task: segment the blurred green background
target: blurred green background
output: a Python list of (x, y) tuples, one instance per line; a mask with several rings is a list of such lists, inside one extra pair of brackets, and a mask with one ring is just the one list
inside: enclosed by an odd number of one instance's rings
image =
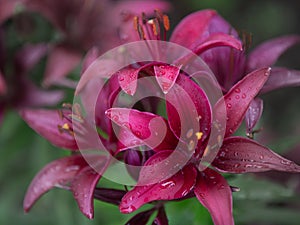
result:
[[(108, 204), (95, 201), (95, 220), (87, 220), (80, 212), (71, 194), (67, 191), (56, 189), (51, 191), (41, 198), (28, 214), (23, 213), (22, 202), (27, 188), (35, 174), (45, 165), (49, 162), (69, 153), (66, 151), (57, 149), (33, 132), (20, 118), (16, 112), (8, 110), (5, 115), (4, 122), (0, 128), (0, 224), (29, 225), (96, 225), (120, 225), (125, 223), (131, 216), (119, 214), (117, 207)], [(287, 0), (283, 1), (267, 0), (253, 0), (249, 1), (241, 0), (178, 0), (172, 1), (173, 9), (169, 14), (171, 19), (172, 28), (184, 16), (191, 12), (207, 8), (215, 9), (238, 30), (246, 31), (253, 34), (253, 46), (267, 39), (287, 34), (300, 34), (300, 7), (298, 1)], [(237, 225), (300, 225), (300, 195), (294, 192), (293, 188), (300, 178), (300, 176), (294, 178), (294, 182), (283, 185), (268, 180), (261, 176), (244, 175), (229, 176), (228, 180), (231, 185), (240, 187), (241, 191), (233, 194), (234, 198), (234, 216)], [(299, 118), (300, 106), (300, 88), (290, 88), (271, 93), (263, 97), (266, 101), (263, 119), (260, 124), (265, 129), (256, 137), (282, 155), (289, 149), (298, 149), (300, 154), (300, 122)], [(175, 202), (167, 204), (167, 212), (171, 225), (187, 224), (192, 225), (207, 225), (212, 224), (209, 214), (195, 198), (181, 202)], [(38, 40), (51, 40), (57, 36), (50, 24), (37, 17), (38, 24), (41, 29), (34, 37), (16, 37), (13, 33), (14, 21), (8, 21), (12, 24), (11, 37), (8, 43), (13, 47), (17, 47), (24, 41), (28, 41), (32, 38)], [(300, 46), (296, 46), (283, 55), (277, 64), (296, 69), (300, 69)]]

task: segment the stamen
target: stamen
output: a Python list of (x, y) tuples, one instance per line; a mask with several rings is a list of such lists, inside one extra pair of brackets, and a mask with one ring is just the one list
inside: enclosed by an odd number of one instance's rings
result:
[(163, 24), (166, 31), (168, 31), (170, 28), (170, 24), (169, 17), (167, 15), (163, 15)]
[(62, 127), (62, 129), (66, 130), (70, 130), (70, 128), (69, 124), (65, 123), (64, 123)]
[(138, 31), (139, 19), (139, 17), (135, 16), (134, 15), (133, 22), (134, 28), (137, 32)]
[(195, 134), (198, 140), (200, 140), (202, 138), (203, 134), (202, 132), (196, 132)]

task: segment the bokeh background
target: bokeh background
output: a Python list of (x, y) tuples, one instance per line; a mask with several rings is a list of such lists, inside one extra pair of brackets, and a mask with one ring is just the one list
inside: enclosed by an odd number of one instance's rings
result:
[[(48, 162), (68, 154), (68, 152), (54, 147), (34, 132), (23, 122), (14, 110), (6, 110), (4, 122), (0, 127), (0, 224), (29, 225), (122, 225), (129, 219), (129, 215), (121, 215), (116, 206), (95, 201), (95, 220), (87, 220), (80, 212), (71, 193), (58, 189), (53, 190), (41, 198), (28, 214), (23, 213), (22, 202), (27, 188), (35, 174)], [(240, 192), (234, 193), (234, 216), (237, 225), (300, 225), (300, 176), (277, 173), (267, 173), (259, 175), (240, 175), (227, 177), (230, 184), (241, 188)], [(298, 0), (250, 0), (176, 0), (170, 1), (173, 6), (172, 11), (168, 13), (173, 27), (188, 13), (207, 8), (215, 9), (238, 30), (251, 33), (253, 38), (252, 47), (265, 40), (282, 35), (291, 34), (300, 34), (300, 8)], [(281, 154), (286, 154), (293, 160), (300, 162), (300, 87), (276, 91), (262, 97), (266, 103), (262, 120), (259, 126), (264, 128), (256, 137), (263, 143), (269, 146), (275, 151)], [(50, 24), (37, 14), (31, 16), (35, 26), (35, 32), (31, 35), (15, 33), (23, 19), (17, 16), (5, 22), (5, 36), (10, 49), (17, 49), (23, 42), (52, 41), (56, 38), (57, 32)], [(171, 225), (187, 224), (192, 225), (212, 225), (209, 213), (194, 199), (190, 199), (182, 202), (167, 203), (167, 212)], [(300, 46), (295, 46), (284, 54), (277, 63), (280, 65), (300, 70)], [(40, 78), (37, 74), (42, 74), (44, 64), (34, 70), (34, 78), (38, 83)], [(74, 77), (79, 76), (79, 70), (72, 73)], [(246, 135), (241, 131), (240, 135)]]

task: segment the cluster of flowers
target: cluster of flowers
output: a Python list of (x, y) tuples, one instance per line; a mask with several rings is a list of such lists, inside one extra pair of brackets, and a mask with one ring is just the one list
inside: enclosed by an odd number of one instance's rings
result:
[[(31, 88), (22, 104), (20, 115), (35, 131), (58, 147), (71, 150), (71, 155), (52, 162), (45, 166), (36, 176), (29, 187), (24, 200), (24, 210), (28, 212), (39, 197), (54, 187), (63, 188), (72, 192), (82, 213), (89, 218), (94, 217), (94, 199), (118, 205), (121, 213), (131, 213), (148, 203), (152, 203), (153, 207), (134, 216), (126, 224), (146, 224), (152, 215), (157, 212), (153, 224), (167, 225), (168, 221), (164, 206), (169, 201), (196, 197), (202, 205), (208, 209), (215, 225), (229, 225), (234, 224), (232, 212), (232, 193), (238, 189), (229, 185), (221, 173), (237, 173), (260, 172), (272, 170), (299, 173), (300, 167), (293, 162), (282, 157), (266, 147), (253, 140), (254, 128), (263, 113), (263, 103), (259, 96), (279, 88), (300, 85), (300, 72), (283, 68), (271, 67), (283, 52), (300, 41), (300, 37), (291, 35), (270, 40), (262, 44), (246, 56), (243, 43), (236, 30), (213, 10), (204, 10), (188, 15), (175, 28), (169, 41), (184, 47), (200, 57), (208, 66), (215, 76), (224, 95), (213, 104), (201, 86), (183, 69), (188, 56), (174, 60), (171, 64), (156, 61), (129, 65), (110, 76), (101, 90), (94, 84), (89, 91), (97, 94), (94, 109), (94, 118), (90, 118), (78, 104), (64, 104), (63, 109), (57, 110), (26, 108), (30, 106), (58, 102), (61, 98), (61, 92), (42, 95)], [(63, 41), (50, 46), (43, 44), (24, 47), (16, 57), (16, 72), (23, 84), (30, 87), (23, 76), (36, 64), (43, 55), (49, 52), (44, 84), (49, 85), (54, 83), (69, 84), (65, 77), (81, 61), (82, 51), (90, 49), (83, 62), (83, 75), (104, 51), (122, 42), (158, 40), (166, 40), (166, 32), (170, 29), (168, 17), (156, 9), (153, 19), (148, 19), (143, 12), (152, 13), (155, 8), (168, 9), (168, 4), (158, 1), (116, 3), (113, 7), (109, 1), (59, 1), (60, 7), (56, 7), (57, 1), (46, 1), (24, 0), (23, 2), (29, 10), (42, 12), (64, 35)], [(111, 156), (129, 165), (128, 172), (138, 183), (132, 186), (125, 186), (123, 190), (103, 188), (97, 184), (109, 166)], [(115, 107), (114, 103), (121, 92), (133, 97), (139, 88), (138, 79), (153, 76), (157, 82), (147, 84), (147, 89), (160, 90), (163, 94), (162, 99), (145, 98), (133, 108)], [(98, 155), (82, 155), (82, 149), (78, 142), (85, 142), (89, 148), (96, 148), (85, 134), (93, 127), (97, 127), (97, 138), (108, 151), (110, 157)], [(201, 160), (210, 154), (212, 147), (209, 143), (214, 127), (221, 128), (214, 122), (221, 118), (225, 118), (225, 124), (221, 129), (224, 135), (216, 137), (219, 149), (209, 166), (201, 167)], [(8, 12), (23, 1), (0, 1), (0, 10)], [(232, 136), (245, 120), (248, 137)], [(0, 94), (4, 96), (8, 88), (0, 66)], [(182, 161), (186, 162), (168, 176), (170, 167), (160, 165), (161, 161), (174, 165)], [(83, 76), (78, 90), (92, 78)], [(155, 144), (160, 135), (164, 129), (163, 139), (159, 144)], [(137, 166), (141, 168), (139, 172), (131, 171), (131, 166)], [(121, 18), (118, 24), (115, 19), (110, 20), (111, 16)], [(1, 16), (0, 23), (4, 23), (6, 16)], [(97, 173), (92, 165), (97, 165)], [(119, 128), (117, 135), (114, 126)], [(114, 10), (106, 10), (109, 6)], [(113, 34), (118, 30), (118, 36)], [(1, 105), (0, 112), (5, 107)]]

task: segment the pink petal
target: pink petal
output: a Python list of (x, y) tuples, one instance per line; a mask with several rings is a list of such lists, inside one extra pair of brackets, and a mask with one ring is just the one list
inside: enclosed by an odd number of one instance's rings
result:
[(158, 83), (164, 93), (167, 94), (169, 91), (173, 86), (179, 74), (180, 70), (178, 67), (169, 65), (157, 65), (159, 66), (154, 66), (154, 72)]
[(79, 171), (84, 167), (88, 166), (84, 158), (80, 155), (76, 155), (68, 157), (62, 158), (52, 162), (45, 166), (35, 177), (31, 183), (28, 189), (24, 200), (23, 207), (26, 212), (28, 212), (35, 202), (45, 193), (51, 189), (56, 186), (59, 187), (64, 187), (68, 182), (72, 181)]
[(20, 72), (26, 72), (32, 69), (41, 59), (41, 58), (45, 56), (48, 50), (48, 46), (45, 44), (36, 44), (34, 45), (28, 44), (18, 52), (18, 53), (15, 60), (17, 69), (19, 69)]
[(300, 86), (300, 71), (296, 70), (290, 70), (283, 68), (272, 68), (272, 70), (269, 78), (263, 87), (261, 91), (261, 93), (265, 93), (281, 88), (289, 87), (293, 87)]
[(207, 208), (210, 213), (212, 218), (215, 225), (234, 225), (234, 222), (232, 212), (232, 197), (231, 190), (225, 179), (219, 174), (211, 169), (207, 168), (206, 170), (202, 172), (198, 179), (195, 187), (194, 192), (196, 196), (203, 206)]
[(98, 48), (96, 47), (94, 47), (90, 49), (85, 56), (82, 63), (82, 69), (81, 74), (83, 74), (92, 63), (100, 56), (100, 52)]
[(170, 39), (171, 42), (174, 42), (187, 48), (191, 48), (196, 42), (199, 42), (199, 39), (204, 38), (204, 32), (207, 30), (208, 26), (213, 19), (217, 14), (214, 10), (203, 10), (190, 14), (186, 17), (178, 24), (174, 30)]
[[(238, 128), (242, 121), (250, 104), (254, 98), (259, 92), (268, 78), (270, 73), (270, 68), (265, 68), (254, 71), (246, 76), (231, 88), (225, 96), (216, 103), (215, 108), (216, 116), (222, 117), (227, 114), (227, 121), (226, 126), (225, 137), (229, 136), (235, 132)], [(225, 107), (222, 105), (225, 104), (227, 112), (224, 112)]]
[(134, 94), (136, 91), (137, 85), (137, 81), (139, 70), (138, 70), (134, 68), (126, 68), (119, 70), (117, 73), (120, 86), (124, 92), (130, 95), (134, 95)]
[(3, 74), (2, 74), (0, 70), (0, 96), (4, 95), (6, 93), (7, 89)]
[(263, 100), (259, 98), (255, 98), (250, 104), (248, 109), (245, 115), (245, 119), (247, 132), (249, 134), (252, 132), (255, 126), (261, 117), (262, 116), (263, 108)]
[(19, 3), (23, 1), (21, 0), (0, 0), (0, 25), (7, 19), (13, 15), (15, 11), (15, 9), (18, 4)]
[(248, 71), (251, 71), (258, 68), (264, 67), (268, 67), (274, 64), (280, 56), (282, 54), (289, 48), (294, 45), (300, 42), (300, 36), (294, 35), (291, 35), (287, 36), (281, 37), (270, 40), (269, 40), (256, 47), (250, 54), (248, 59), (248, 63), (247, 67)]
[[(198, 141), (198, 145), (204, 142), (210, 131), (211, 119), (211, 111), (210, 104), (206, 95), (202, 89), (194, 82), (183, 74), (180, 74), (175, 84), (171, 90), (166, 94), (166, 104), (167, 108), (168, 120), (170, 127), (177, 137), (182, 139), (186, 143)], [(195, 139), (197, 132), (202, 132), (202, 136), (200, 140)]]
[(213, 164), (218, 170), (230, 173), (262, 172), (264, 171), (275, 170), (289, 172), (300, 172), (300, 167), (293, 162), (286, 159), (277, 154), (266, 147), (263, 146), (252, 140), (246, 138), (240, 137), (231, 137), (225, 139), (216, 159), (214, 160)]
[(199, 45), (198, 46), (193, 48), (192, 51), (196, 54), (198, 55), (211, 48), (223, 46), (233, 47), (234, 48), (241, 51), (243, 48), (242, 49), (242, 44), (240, 40), (236, 38), (231, 35), (220, 33), (215, 33), (213, 34), (212, 34), (204, 41)]
[(63, 148), (75, 150), (78, 148), (74, 137), (71, 133), (63, 132), (60, 131), (58, 125), (63, 126), (64, 124), (68, 124), (67, 126), (71, 127), (71, 124), (65, 118), (61, 118), (59, 111), (55, 110), (44, 110), (40, 109), (36, 110), (24, 109), (20, 111), (20, 116), (24, 119), (27, 124), (39, 134), (45, 138), (49, 141), (54, 145)]
[[(131, 131), (137, 138), (141, 140), (146, 144), (153, 149), (172, 149), (176, 143), (176, 139), (173, 135), (172, 131), (168, 127), (166, 120), (162, 117), (151, 113), (145, 112), (141, 112), (137, 110), (130, 109), (124, 108), (111, 108), (106, 111), (106, 115), (114, 122), (118, 125), (122, 127)], [(133, 145), (129, 143), (131, 145), (126, 147), (130, 147)]]
[(60, 84), (64, 79), (75, 67), (79, 65), (81, 58), (81, 54), (78, 52), (65, 46), (61, 45), (62, 46), (58, 46), (54, 47), (49, 55), (46, 68), (45, 75), (43, 83), (46, 86), (50, 86), (54, 84)]
[[(93, 168), (87, 166), (87, 167), (79, 171), (75, 178), (73, 180), (71, 185), (71, 189), (73, 193), (74, 197), (77, 202), (81, 212), (87, 217), (87, 218), (92, 219), (94, 215), (94, 208), (93, 204), (94, 196), (94, 191), (98, 182), (101, 177), (102, 173), (100, 173), (96, 172)], [(105, 165), (105, 158), (102, 158), (98, 157), (98, 162), (96, 163), (100, 166), (101, 166), (100, 170), (104, 171)]]
[(155, 184), (144, 186), (136, 186), (123, 197), (120, 206), (120, 211), (123, 213), (130, 213), (136, 210), (146, 203), (157, 200), (170, 200), (177, 199), (181, 198), (185, 196), (191, 191), (195, 184), (197, 174), (196, 169), (191, 165), (186, 166), (179, 172), (168, 179)]

